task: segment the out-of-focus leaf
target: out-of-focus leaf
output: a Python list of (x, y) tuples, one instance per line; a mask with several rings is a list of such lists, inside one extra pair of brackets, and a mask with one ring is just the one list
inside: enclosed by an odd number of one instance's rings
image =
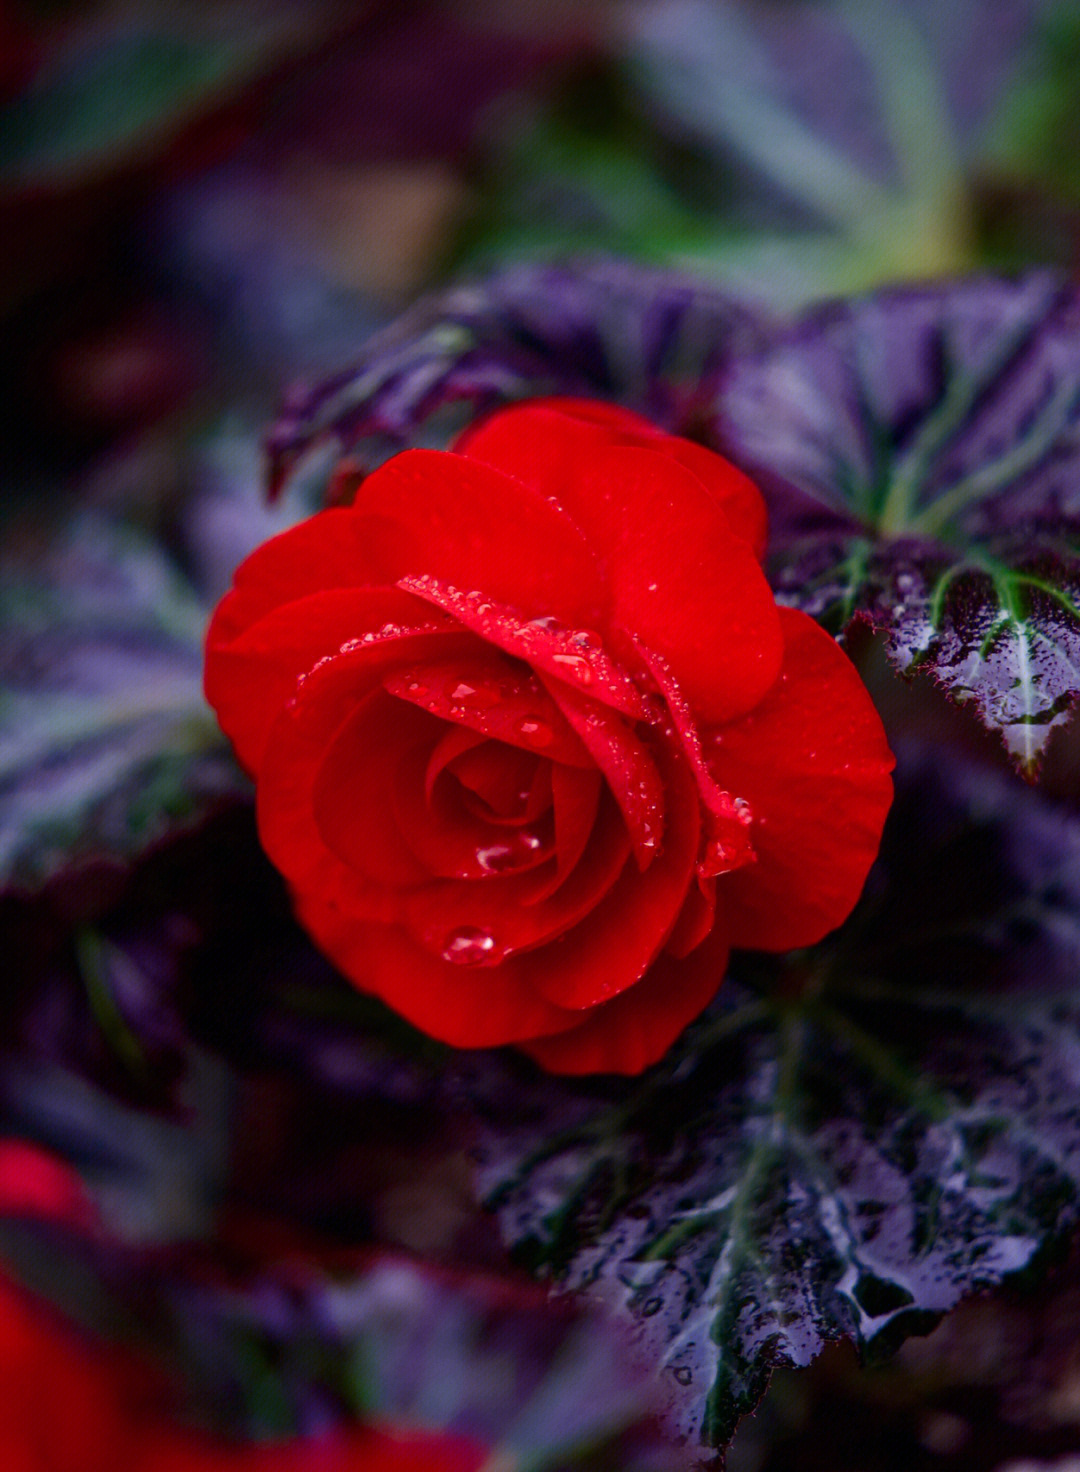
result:
[[(334, 1407), (377, 1420), (449, 1429), (492, 1448), (492, 1463), (537, 1472), (675, 1472), (683, 1461), (659, 1435), (651, 1418), (658, 1398), (649, 1372), (629, 1350), (625, 1333), (596, 1314), (550, 1304), (528, 1283), (487, 1274), (454, 1272), (387, 1254), (354, 1255), (329, 1272), (298, 1256), (231, 1281), (212, 1265), (168, 1289), (189, 1359), (236, 1417), (258, 1422), (260, 1407), (276, 1416), (279, 1429), (307, 1429), (305, 1421), (330, 1418)], [(251, 1386), (262, 1387), (252, 1404)]]
[(676, 428), (693, 420), (730, 353), (758, 344), (764, 327), (761, 316), (696, 281), (611, 260), (513, 268), (429, 297), (373, 339), (356, 365), (310, 390), (299, 390), (287, 401), (269, 438), (272, 493), (276, 493), (311, 449), (327, 442), (356, 453), (367, 467), (392, 450), (447, 432), (446, 418), (430, 424), (437, 411), (464, 404), (474, 413), (526, 396), (557, 393), (609, 399), (643, 411), (659, 423)]
[(166, 17), (71, 28), (40, 67), (27, 88), (10, 104), (0, 120), (0, 183), (7, 187), (58, 183), (106, 170), (170, 140), (202, 112), (221, 105), (239, 89), (313, 37), (312, 16), (293, 4), (276, 5), (258, 14), (249, 7), (226, 6), (202, 13), (187, 11), (181, 23), (170, 24)]
[(806, 1365), (829, 1339), (852, 1338), (866, 1355), (889, 1351), (907, 1334), (924, 1332), (966, 1294), (1026, 1268), (1076, 1221), (1080, 1207), (1080, 1014), (1075, 993), (1080, 832), (1074, 819), (1003, 776), (942, 768), (938, 753), (903, 760), (904, 783), (881, 858), (853, 920), (819, 947), (778, 959), (744, 958), (710, 1010), (660, 1064), (637, 1080), (562, 1081), (505, 1062), (479, 1064), (471, 1085), (480, 1115), (480, 1183), (521, 1260), (554, 1283), (625, 1306), (668, 1390), (670, 1422), (693, 1442), (722, 1444), (763, 1393), (773, 1365)]
[(245, 793), (248, 787), (235, 766), (201, 693), (203, 605), (155, 544), (138, 532), (92, 515), (77, 518), (42, 556), (7, 560), (0, 614), (0, 887), (36, 888), (61, 869), (92, 859), (128, 860), (179, 825), (192, 823), (214, 806)]
[[(1052, 0), (959, 0), (945, 7), (930, 0), (787, 0), (647, 0), (630, 8), (606, 70), (584, 69), (577, 82), (493, 128), (478, 209), (458, 257), (468, 266), (589, 247), (604, 237), (626, 255), (699, 273), (785, 310), (840, 293), (969, 269), (979, 260), (1072, 260), (1072, 236), (1062, 231), (1017, 232), (1045, 184), (1068, 173), (1077, 135), (1068, 6)], [(988, 218), (986, 187), (1004, 168), (1022, 191), (1010, 201), (1007, 220)]]
[(1051, 731), (1067, 720), (1080, 687), (1080, 300), (1073, 288), (1049, 273), (1016, 280), (984, 279), (879, 294), (822, 307), (766, 349), (733, 363), (717, 399), (715, 428), (721, 447), (758, 479), (770, 502), (775, 583), (781, 599), (801, 606), (835, 631), (860, 617), (886, 632), (890, 657), (901, 670), (927, 669), (956, 701), (971, 701), (985, 725), (1000, 732), (1017, 766), (1032, 775)]
[(1022, 56), (1022, 63), (991, 124), (983, 152), (986, 164), (1022, 179), (1044, 182), (1074, 198), (1080, 197), (1080, 102), (1075, 81), (1080, 70), (1080, 14), (1068, 0), (1060, 0), (1046, 8)]

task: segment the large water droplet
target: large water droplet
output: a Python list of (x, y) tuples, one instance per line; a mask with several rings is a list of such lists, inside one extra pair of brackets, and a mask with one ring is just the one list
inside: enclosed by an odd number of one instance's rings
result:
[(516, 730), (531, 746), (542, 748), (550, 745), (554, 737), (554, 733), (550, 725), (538, 716), (527, 713), (516, 722)]
[(443, 959), (454, 964), (466, 966), (479, 966), (492, 964), (500, 959), (495, 939), (490, 932), (474, 927), (460, 927), (449, 933), (442, 951)]
[(706, 844), (697, 868), (702, 877), (715, 877), (730, 871), (737, 866), (737, 856), (735, 850), (728, 847), (719, 839), (712, 839)]
[(602, 644), (602, 639), (599, 633), (591, 629), (579, 629), (571, 633), (568, 638), (568, 643), (577, 649), (599, 649)]
[(554, 662), (561, 666), (562, 670), (571, 675), (581, 683), (586, 685), (591, 683), (593, 678), (592, 670), (587, 659), (578, 654), (565, 654), (559, 653), (552, 656)]
[(480, 683), (474, 684), (464, 680), (449, 680), (445, 688), (446, 695), (456, 705), (473, 710), (486, 710), (499, 703), (500, 697), (496, 690)]

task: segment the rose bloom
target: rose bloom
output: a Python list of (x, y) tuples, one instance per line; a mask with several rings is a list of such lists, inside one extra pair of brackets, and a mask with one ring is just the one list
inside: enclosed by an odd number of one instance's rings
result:
[(344, 974), (435, 1037), (465, 1047), (514, 1043), (552, 1071), (636, 1073), (657, 1059), (718, 990), (731, 946), (780, 951), (812, 944), (848, 916), (876, 854), (891, 795), (892, 760), (878, 715), (852, 665), (830, 636), (802, 613), (777, 607), (760, 566), (767, 519), (758, 489), (731, 463), (616, 406), (550, 398), (512, 406), (467, 429), (450, 451), (405, 450), (365, 478), (340, 470), (332, 507), (263, 544), (240, 566), (207, 634), (206, 694), (256, 786), (260, 840), (289, 882), (301, 923)]

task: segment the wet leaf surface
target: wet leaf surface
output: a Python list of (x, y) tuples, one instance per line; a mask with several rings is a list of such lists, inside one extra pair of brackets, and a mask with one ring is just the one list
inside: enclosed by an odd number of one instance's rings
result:
[(759, 1403), (774, 1365), (806, 1366), (829, 1340), (848, 1337), (869, 1357), (889, 1352), (908, 1334), (925, 1332), (963, 1296), (1026, 1269), (1077, 1220), (1080, 1197), (1080, 1012), (1074, 992), (1080, 835), (1074, 818), (999, 776), (942, 769), (940, 755), (905, 753), (904, 786), (864, 900), (848, 925), (818, 948), (779, 959), (741, 958), (715, 1004), (660, 1065), (636, 1081), (545, 1079), (517, 1064), (483, 1065), (469, 1084), (480, 1115), (479, 1180), (507, 1240), (539, 1276), (624, 1306), (667, 1387), (670, 1424), (693, 1443), (724, 1444), (740, 1416)]
[(1067, 720), (1080, 686), (1080, 306), (1075, 290), (1050, 273), (1035, 273), (1015, 281), (992, 278), (886, 292), (818, 309), (766, 350), (733, 363), (718, 397), (716, 430), (723, 448), (758, 479), (770, 502), (772, 567), (779, 598), (803, 608), (836, 632), (858, 617), (886, 632), (891, 659), (903, 671), (928, 670), (956, 701), (971, 701), (984, 724), (1000, 733), (1017, 767), (1033, 776), (1051, 731)]

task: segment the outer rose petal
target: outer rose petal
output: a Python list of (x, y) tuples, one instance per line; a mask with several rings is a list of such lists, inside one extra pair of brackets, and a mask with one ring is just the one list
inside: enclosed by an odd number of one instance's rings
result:
[(396, 584), (405, 575), (434, 577), (466, 590), (477, 589), (524, 611), (525, 616), (551, 615), (590, 626), (602, 617), (605, 603), (596, 557), (569, 518), (536, 491), (481, 463), (443, 451), (407, 450), (391, 458), (363, 481), (353, 507), (327, 509), (263, 543), (236, 570), (233, 589), (218, 606), (208, 637), (208, 649), (217, 649), (276, 607), (324, 589)]
[[(274, 608), (226, 644), (216, 645), (211, 625), (204, 683), (206, 695), (246, 770), (257, 773), (273, 721), (296, 690), (297, 680), (322, 660), (369, 637), (366, 660), (373, 685), (386, 668), (411, 660), (431, 658), (461, 648), (461, 630), (443, 614), (395, 587), (326, 589)], [(441, 627), (449, 641), (445, 646), (438, 631)]]
[(707, 1006), (723, 980), (730, 947), (723, 928), (715, 928), (704, 942), (683, 960), (663, 953), (637, 985), (584, 1015), (580, 1025), (567, 1032), (521, 1042), (518, 1046), (549, 1071), (566, 1074), (609, 1073), (636, 1074), (660, 1059), (681, 1032)]
[(506, 471), (559, 498), (560, 487), (575, 474), (575, 463), (605, 438), (609, 444), (656, 449), (697, 475), (724, 513), (732, 531), (750, 543), (759, 560), (765, 549), (768, 510), (754, 482), (729, 461), (693, 441), (663, 432), (640, 415), (612, 404), (556, 397), (535, 399), (510, 406), (463, 431), (453, 449)]
[(398, 927), (359, 922), (307, 893), (296, 896), (297, 917), (331, 961), (365, 990), (373, 992), (421, 1030), (454, 1046), (466, 1048), (496, 1046), (565, 1029), (578, 1021), (580, 1014), (551, 1004), (537, 994), (522, 970), (523, 957), (513, 956), (496, 967), (455, 965), (435, 956)]
[(813, 944), (848, 917), (878, 851), (883, 823), (892, 799), (891, 771), (894, 764), (879, 717), (855, 668), (836, 642), (803, 612), (780, 609), (786, 644), (783, 670), (775, 687), (753, 713), (706, 736), (703, 744), (719, 785), (748, 800), (755, 819), (750, 833), (759, 862), (722, 878), (718, 886), (719, 903), (728, 911), (732, 946), (779, 952)]

